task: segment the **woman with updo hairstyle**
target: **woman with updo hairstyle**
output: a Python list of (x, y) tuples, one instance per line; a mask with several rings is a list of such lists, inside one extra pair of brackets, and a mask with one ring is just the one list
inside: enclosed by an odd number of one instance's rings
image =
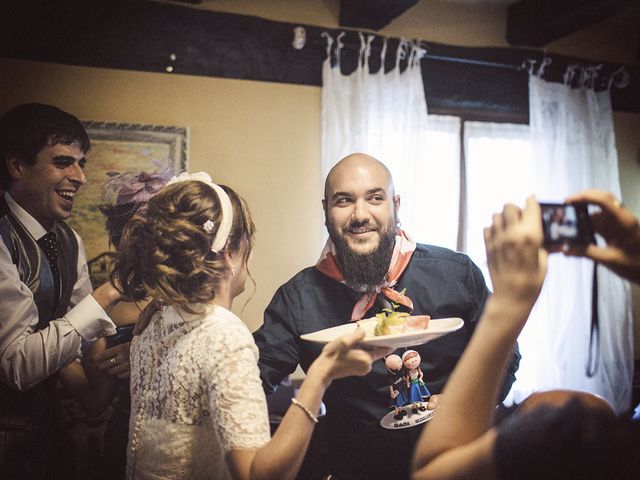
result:
[[(229, 268), (235, 268), (235, 262), (228, 263), (231, 254), (237, 255), (243, 239), (246, 243), (244, 250), (249, 251), (255, 228), (250, 218), (242, 216), (244, 208), (233, 208), (233, 202), (237, 206), (242, 204), (238, 196), (230, 190), (225, 191), (233, 211), (233, 219), (228, 228), (227, 247), (225, 253), (212, 251), (212, 238), (221, 227), (220, 222), (213, 221), (222, 217), (220, 202), (212, 187), (201, 181), (171, 183), (155, 200), (147, 204), (147, 215), (133, 218), (126, 226), (113, 272), (127, 298), (138, 300), (145, 298), (151, 293), (156, 305), (185, 305), (210, 302), (214, 299), (221, 280), (228, 274)], [(227, 292), (219, 292), (219, 297)]]
[[(110, 312), (110, 317), (116, 326), (116, 334), (96, 341), (85, 351), (80, 362), (73, 362), (59, 372), (60, 379), (70, 397), (80, 402), (92, 424), (108, 419), (100, 437), (102, 446), (97, 459), (94, 446), (88, 447), (84, 436), (74, 440), (74, 448), (79, 452), (75, 468), (78, 478), (90, 475), (97, 480), (116, 480), (125, 478), (125, 473), (130, 411), (129, 379), (130, 375), (129, 353), (134, 327), (142, 310), (148, 303), (148, 298), (134, 302), (119, 302)], [(173, 168), (147, 172), (143, 171), (118, 173), (111, 172), (104, 187), (103, 202), (98, 208), (104, 216), (110, 245), (117, 249), (124, 227), (135, 216), (144, 216), (148, 200), (161, 190), (173, 176)]]
[(132, 407), (127, 458), (127, 477), (139, 479), (165, 478), (180, 479), (286, 479), (296, 477), (310, 440), (323, 394), (332, 380), (351, 375), (364, 375), (370, 370), (372, 361), (386, 354), (388, 350), (367, 351), (351, 348), (365, 336), (360, 329), (325, 346), (322, 353), (309, 369), (303, 383), (274, 436), (270, 438), (267, 407), (257, 365), (258, 350), (247, 327), (231, 310), (233, 300), (244, 290), (255, 228), (245, 202), (231, 189), (214, 184), (206, 173), (198, 173), (174, 178), (162, 191), (149, 200), (144, 217), (133, 216), (124, 229), (111, 278), (129, 300), (152, 299), (137, 325), (131, 349), (131, 387)]

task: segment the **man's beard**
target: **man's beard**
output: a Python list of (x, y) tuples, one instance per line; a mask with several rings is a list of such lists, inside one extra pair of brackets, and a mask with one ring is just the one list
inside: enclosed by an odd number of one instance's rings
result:
[[(365, 292), (373, 290), (384, 281), (389, 269), (395, 243), (396, 227), (395, 217), (390, 224), (379, 230), (380, 240), (377, 248), (368, 254), (358, 254), (351, 249), (332, 223), (327, 225), (329, 235), (334, 244), (338, 263), (345, 280), (346, 285), (359, 292)], [(358, 223), (354, 222), (347, 228), (356, 228), (363, 226), (362, 222)]]

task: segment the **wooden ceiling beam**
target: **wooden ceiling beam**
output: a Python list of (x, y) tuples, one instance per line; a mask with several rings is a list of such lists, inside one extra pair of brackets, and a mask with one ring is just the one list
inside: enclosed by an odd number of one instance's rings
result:
[[(293, 23), (277, 22), (257, 17), (196, 9), (180, 5), (152, 1), (94, 0), (87, 2), (72, 0), (4, 0), (0, 2), (0, 57), (93, 67), (151, 72), (164, 75), (192, 75), (318, 86), (322, 85), (322, 70), (327, 48), (325, 31), (334, 39), (345, 30)], [(543, 55), (540, 51), (517, 48), (473, 48), (422, 42), (428, 53), (421, 61), (425, 93), (430, 113), (457, 114), (478, 120), (524, 122), (528, 121), (528, 76), (525, 70), (517, 68), (527, 59), (536, 59), (539, 66)], [(623, 89), (611, 88), (612, 104), (615, 111), (640, 112), (640, 66), (628, 63), (625, 67), (630, 75), (630, 85)], [(358, 64), (361, 45), (358, 31), (347, 30), (342, 38), (341, 69), (346, 75), (352, 73)], [(552, 54), (553, 64), (545, 69), (545, 79), (561, 82), (567, 64), (594, 63), (583, 59)], [(370, 68), (373, 73), (380, 68), (383, 37), (376, 35), (371, 45)], [(388, 44), (385, 71), (395, 67), (395, 58), (388, 52), (396, 52), (400, 38), (386, 37)], [(301, 49), (292, 48), (293, 32), (299, 26), (306, 30), (307, 44)], [(599, 78), (605, 82), (622, 65), (597, 61), (603, 65)], [(331, 52), (335, 60), (336, 41)]]
[(509, 45), (515, 45), (533, 47), (540, 47), (609, 18), (639, 6), (637, 0), (522, 0), (508, 7), (507, 31), (506, 36)]
[(419, 2), (416, 0), (341, 0), (340, 7), (339, 21), (341, 27), (362, 28), (377, 31), (385, 27), (393, 20), (403, 14), (410, 8)]

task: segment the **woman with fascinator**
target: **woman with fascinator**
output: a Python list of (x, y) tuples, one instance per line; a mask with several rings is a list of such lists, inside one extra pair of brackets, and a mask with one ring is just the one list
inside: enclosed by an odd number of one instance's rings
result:
[(175, 178), (160, 192), (149, 200), (145, 215), (131, 218), (124, 229), (112, 272), (112, 280), (129, 300), (153, 299), (138, 322), (131, 350), (131, 387), (132, 409), (127, 457), (127, 478), (218, 479), (280, 479), (294, 478), (301, 464), (316, 422), (322, 396), (328, 385), (335, 379), (351, 375), (364, 375), (370, 370), (372, 362), (388, 351), (367, 351), (351, 348), (364, 337), (364, 332), (358, 330), (327, 345), (307, 373), (306, 378), (274, 436), (270, 438), (267, 408), (257, 366), (258, 352), (248, 328), (231, 310), (234, 298), (244, 291), (255, 228), (245, 202), (231, 189), (214, 184), (205, 172)]

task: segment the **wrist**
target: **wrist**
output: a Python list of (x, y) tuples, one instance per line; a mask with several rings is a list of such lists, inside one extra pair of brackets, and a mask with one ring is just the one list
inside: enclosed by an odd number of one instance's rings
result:
[(318, 420), (317, 416), (312, 413), (307, 407), (295, 398), (291, 399), (292, 404), (301, 409), (313, 423), (317, 424)]
[(94, 298), (103, 309), (108, 312), (110, 310), (121, 300), (121, 295), (116, 289), (111, 286), (107, 284), (103, 284), (91, 293)]
[(524, 313), (528, 314), (533, 307), (537, 299), (538, 295), (537, 293), (531, 295), (520, 292), (507, 292), (500, 290), (493, 293), (487, 301), (487, 305), (486, 310), (490, 309), (503, 314), (509, 314), (514, 316), (518, 316)]
[(492, 296), (486, 301), (485, 310), (483, 316), (485, 321), (480, 323), (485, 323), (496, 334), (501, 334), (511, 336), (517, 336), (526, 322), (531, 311), (533, 303), (514, 299), (508, 297)]
[(333, 379), (331, 369), (327, 363), (322, 357), (318, 357), (309, 368), (306, 375), (305, 383), (311, 382), (315, 387), (320, 388), (324, 391), (331, 383)]

